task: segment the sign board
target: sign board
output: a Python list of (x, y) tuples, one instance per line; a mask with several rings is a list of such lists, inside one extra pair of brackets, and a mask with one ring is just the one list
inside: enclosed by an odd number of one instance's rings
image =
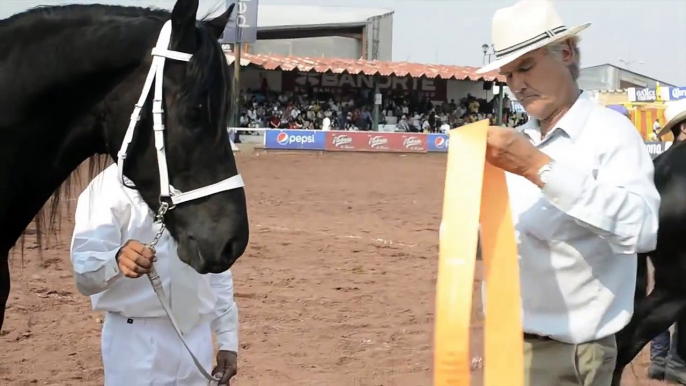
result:
[(231, 18), (225, 29), (220, 41), (222, 43), (254, 43), (257, 39), (258, 4), (260, 0), (226, 0), (227, 7), (234, 3), (236, 4)]
[(648, 151), (653, 159), (664, 152), (665, 151), (671, 146), (673, 142), (645, 142), (646, 148), (647, 146)]
[[(374, 90), (374, 77), (360, 74), (334, 73), (317, 73), (290, 71), (283, 71), (282, 76), (282, 91), (295, 92), (307, 92), (310, 86), (316, 92), (346, 93), (351, 90)], [(432, 79), (427, 78), (395, 77), (379, 77), (378, 82), (379, 89), (408, 94), (413, 91), (417, 91), (422, 95), (434, 100), (447, 100), (447, 80), (438, 78)]]
[(484, 341), (485, 359), (484, 386), (524, 386), (524, 352), (518, 255), (504, 171), (488, 164), (485, 160), (488, 120), (483, 120), (449, 132), (450, 143), (448, 154), (441, 226), (439, 232), (439, 260), (437, 284), (434, 343), (434, 386), (471, 385), (470, 339), (474, 277), (479, 231), (481, 236), (481, 253), (484, 265), (486, 302), (485, 302)]
[(264, 138), (264, 149), (299, 150), (325, 150), (326, 132), (318, 130), (287, 130), (266, 130)]
[(378, 93), (380, 94), (375, 94), (375, 105), (382, 105), (382, 94)]
[(659, 100), (666, 101), (670, 100), (670, 93), (669, 87), (661, 87), (659, 90), (655, 88), (641, 88), (629, 87), (627, 90), (627, 95), (629, 102), (653, 102)]
[(426, 135), (418, 133), (399, 133), (352, 131), (333, 131), (327, 133), (325, 150), (330, 151), (378, 152), (424, 153), (427, 151), (426, 144)]
[(675, 100), (686, 99), (686, 87), (669, 87), (669, 100)]

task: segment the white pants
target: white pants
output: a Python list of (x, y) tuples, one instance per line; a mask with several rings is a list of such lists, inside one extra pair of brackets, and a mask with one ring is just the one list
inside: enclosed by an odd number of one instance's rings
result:
[[(102, 355), (104, 370), (105, 386), (207, 386), (208, 382), (197, 369), (192, 359), (167, 318), (134, 318), (128, 319), (116, 313), (107, 313), (102, 330)], [(211, 371), (213, 362), (213, 340), (209, 322), (201, 322), (189, 333), (184, 336), (190, 348), (207, 371)]]

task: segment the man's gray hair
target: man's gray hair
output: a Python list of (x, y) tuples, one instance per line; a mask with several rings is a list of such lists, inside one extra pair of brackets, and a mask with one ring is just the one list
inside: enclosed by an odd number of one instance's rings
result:
[(580, 36), (575, 35), (566, 39), (549, 44), (545, 47), (548, 53), (561, 60), (562, 58), (562, 51), (570, 46), (572, 50), (573, 60), (568, 67), (572, 76), (575, 81), (578, 80), (580, 73), (580, 52), (579, 48)]

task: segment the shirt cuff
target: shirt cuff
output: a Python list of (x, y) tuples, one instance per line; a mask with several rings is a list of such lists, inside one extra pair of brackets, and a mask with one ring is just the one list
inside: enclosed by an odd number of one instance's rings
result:
[(217, 334), (216, 335), (218, 350), (230, 351), (238, 353), (238, 336), (237, 331), (225, 331), (225, 332)]
[(109, 283), (114, 280), (121, 276), (121, 272), (117, 261), (116, 256), (119, 250), (115, 250), (112, 254), (110, 258), (108, 258), (105, 264), (105, 269), (104, 274), (105, 282)]

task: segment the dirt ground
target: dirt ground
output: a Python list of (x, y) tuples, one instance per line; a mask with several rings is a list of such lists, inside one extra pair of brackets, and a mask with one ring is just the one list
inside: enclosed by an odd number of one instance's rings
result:
[[(235, 384), (254, 386), (392, 386), (422, 386), (431, 384), (433, 315), (438, 248), (438, 237), (446, 156), (436, 155), (346, 154), (241, 152), (236, 156), (247, 186), (252, 233), (249, 248), (233, 269), (237, 299), (240, 309), (240, 372)], [(30, 236), (23, 260), (18, 254), (12, 258), (12, 291), (4, 327), (0, 335), (0, 384), (102, 385), (102, 373), (99, 347), (100, 315), (90, 310), (89, 300), (76, 292), (67, 253), (73, 224), (72, 216), (64, 219), (61, 233), (40, 258)], [(657, 385), (662, 383), (645, 381), (646, 363), (645, 352), (624, 375), (624, 385)], [(473, 356), (481, 357), (481, 314), (474, 312)], [(481, 384), (480, 369), (474, 371), (474, 385)]]

